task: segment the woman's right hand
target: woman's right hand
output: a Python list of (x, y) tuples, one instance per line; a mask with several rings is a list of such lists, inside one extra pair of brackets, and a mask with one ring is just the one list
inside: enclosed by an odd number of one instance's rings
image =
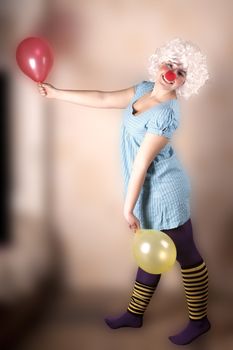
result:
[(56, 98), (58, 93), (58, 89), (57, 89), (52, 85), (48, 83), (37, 83), (38, 89), (40, 94), (45, 97), (50, 98)]

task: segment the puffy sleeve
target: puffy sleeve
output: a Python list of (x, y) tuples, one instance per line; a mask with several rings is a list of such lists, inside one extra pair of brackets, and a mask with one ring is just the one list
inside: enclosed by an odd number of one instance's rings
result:
[(171, 139), (172, 136), (175, 130), (177, 129), (178, 125), (178, 121), (172, 108), (166, 106), (159, 109), (151, 117), (146, 125), (147, 129), (147, 132), (167, 137), (167, 138)]

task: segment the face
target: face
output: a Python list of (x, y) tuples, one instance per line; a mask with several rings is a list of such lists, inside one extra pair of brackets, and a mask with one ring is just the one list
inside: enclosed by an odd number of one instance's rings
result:
[[(185, 83), (186, 77), (186, 70), (184, 69), (183, 68), (181, 64), (170, 61), (169, 61), (162, 63), (159, 67), (159, 69), (156, 78), (156, 82), (160, 84), (162, 88), (171, 91), (176, 89)], [(170, 72), (167, 74), (165, 73)]]

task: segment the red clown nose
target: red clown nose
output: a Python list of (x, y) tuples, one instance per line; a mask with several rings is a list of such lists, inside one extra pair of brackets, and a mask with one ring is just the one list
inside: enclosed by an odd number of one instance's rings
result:
[(171, 71), (167, 71), (165, 74), (165, 78), (169, 81), (172, 81), (176, 79), (176, 75), (173, 71), (169, 70)]

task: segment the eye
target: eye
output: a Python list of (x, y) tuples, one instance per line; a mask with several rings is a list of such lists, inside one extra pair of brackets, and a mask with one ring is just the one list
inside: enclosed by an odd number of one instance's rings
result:
[(168, 68), (172, 69), (173, 67), (174, 66), (170, 63), (168, 63), (166, 64)]
[(183, 71), (178, 71), (178, 75), (184, 77), (185, 77), (186, 73)]

